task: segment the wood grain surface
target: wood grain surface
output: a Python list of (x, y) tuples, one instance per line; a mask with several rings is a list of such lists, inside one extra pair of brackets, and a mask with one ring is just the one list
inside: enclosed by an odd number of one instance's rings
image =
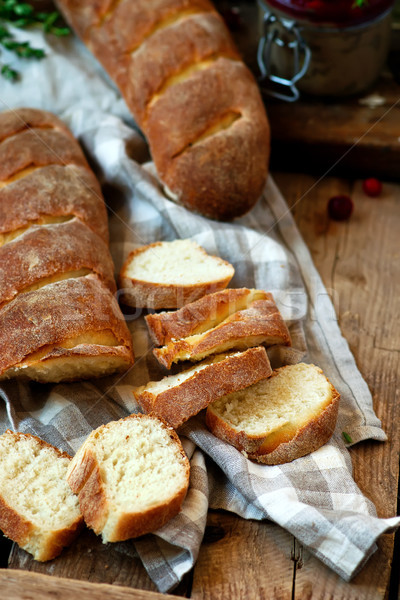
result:
[[(398, 379), (400, 350), (400, 242), (400, 186), (385, 183), (381, 197), (374, 199), (364, 196), (360, 182), (335, 178), (318, 179), (307, 175), (275, 173), (275, 180), (288, 202), (325, 284), (333, 299), (342, 331), (349, 343), (357, 363), (373, 394), (374, 406), (388, 436), (388, 442), (364, 442), (351, 449), (355, 480), (366, 496), (374, 502), (380, 517), (391, 517), (397, 513), (400, 437), (398, 423), (400, 404)], [(389, 591), (394, 535), (383, 535), (379, 541), (378, 549), (369, 562), (351, 583), (346, 583), (299, 545), (290, 534), (270, 522), (246, 521), (228, 513), (211, 511), (209, 517), (206, 535), (194, 570), (173, 594), (200, 600), (259, 600), (380, 600), (396, 598), (397, 590)], [(75, 545), (49, 564), (35, 563), (25, 552), (14, 547), (9, 561), (12, 568), (83, 580), (87, 582), (101, 582), (153, 591), (154, 587), (139, 560), (121, 552), (119, 545), (105, 545), (93, 534), (86, 532)], [(354, 202), (354, 212), (349, 222), (337, 223), (328, 220), (326, 207), (329, 197), (339, 193), (350, 194)]]

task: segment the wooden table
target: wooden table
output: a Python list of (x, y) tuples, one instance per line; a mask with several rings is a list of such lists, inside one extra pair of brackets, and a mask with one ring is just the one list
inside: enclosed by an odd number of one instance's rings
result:
[[(397, 389), (400, 354), (400, 241), (400, 185), (386, 183), (380, 199), (367, 198), (362, 192), (360, 182), (330, 177), (319, 181), (314, 176), (279, 173), (274, 174), (277, 183), (292, 208), (293, 213), (326, 286), (332, 293), (341, 328), (372, 391), (375, 409), (389, 438), (387, 443), (365, 442), (351, 449), (355, 480), (365, 494), (375, 503), (379, 517), (391, 517), (397, 513), (400, 437), (398, 421), (400, 400)], [(302, 548), (291, 535), (272, 523), (246, 521), (228, 513), (212, 511), (209, 515), (207, 531), (195, 569), (184, 580), (174, 594), (196, 600), (329, 600), (377, 600), (398, 598), (398, 581), (400, 546), (398, 538), (394, 568), (390, 573), (394, 549), (394, 535), (383, 535), (379, 542), (379, 549), (358, 576), (350, 583), (346, 583)], [(139, 561), (122, 556), (87, 532), (57, 559), (48, 564), (35, 563), (26, 553), (14, 547), (11, 553), (9, 567), (0, 571), (1, 600), (27, 598), (59, 598), (65, 600), (79, 598), (152, 599), (160, 598)], [(338, 193), (349, 193), (353, 198), (356, 207), (349, 223), (333, 223), (327, 218), (326, 205), (329, 198)]]

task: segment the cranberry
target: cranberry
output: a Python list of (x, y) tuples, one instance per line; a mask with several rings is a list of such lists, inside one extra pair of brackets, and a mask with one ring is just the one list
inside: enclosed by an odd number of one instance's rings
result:
[(350, 197), (346, 195), (338, 195), (333, 197), (329, 200), (328, 207), (328, 213), (331, 219), (338, 221), (342, 221), (346, 220), (351, 216), (353, 209), (353, 203)]
[(378, 179), (374, 178), (369, 178), (365, 180), (364, 180), (362, 185), (364, 193), (369, 196), (372, 197), (376, 197), (380, 195), (382, 191), (382, 184)]

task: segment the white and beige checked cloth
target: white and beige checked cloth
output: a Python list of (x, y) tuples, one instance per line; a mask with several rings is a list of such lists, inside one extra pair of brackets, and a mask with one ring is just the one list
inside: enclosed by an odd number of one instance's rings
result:
[[(17, 85), (1, 81), (0, 110), (31, 106), (53, 111), (64, 119), (81, 142), (104, 187), (110, 218), (111, 249), (117, 272), (128, 252), (137, 246), (155, 241), (191, 237), (210, 252), (229, 260), (235, 267), (234, 287), (258, 287), (272, 292), (291, 330), (293, 349), (277, 348), (269, 352), (273, 366), (303, 360), (319, 365), (342, 395), (337, 429), (330, 442), (313, 454), (282, 466), (264, 466), (247, 461), (237, 450), (212, 436), (206, 429), (201, 414), (181, 427), (182, 440), (191, 461), (190, 489), (181, 513), (156, 533), (123, 543), (121, 551), (139, 555), (151, 578), (162, 593), (172, 590), (195, 563), (203, 536), (208, 508), (226, 509), (248, 519), (270, 519), (290, 532), (316, 556), (346, 580), (350, 580), (362, 567), (375, 550), (377, 537), (400, 525), (400, 517), (379, 519), (371, 502), (363, 496), (353, 480), (350, 456), (341, 434), (346, 431), (354, 443), (367, 439), (385, 441), (386, 437), (373, 410), (371, 395), (340, 332), (332, 304), (284, 200), (271, 178), (257, 206), (248, 215), (231, 223), (217, 223), (198, 216), (171, 202), (163, 195), (148, 157), (145, 143), (136, 130), (124, 103), (103, 71), (76, 39), (44, 39), (39, 31), (26, 34), (34, 45), (45, 48), (48, 58), (36, 63), (18, 64), (24, 79)], [(0, 386), (0, 432), (9, 428), (35, 434), (73, 455), (91, 430), (102, 424), (138, 411), (132, 392), (133, 387), (164, 375), (153, 356), (143, 316), (140, 312), (125, 315), (133, 337), (136, 361), (129, 374), (81, 383), (46, 385), (9, 381)]]

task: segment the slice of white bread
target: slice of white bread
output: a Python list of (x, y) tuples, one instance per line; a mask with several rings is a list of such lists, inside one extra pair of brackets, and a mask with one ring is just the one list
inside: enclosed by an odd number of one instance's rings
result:
[(138, 248), (129, 254), (120, 272), (119, 282), (122, 289), (121, 301), (130, 306), (155, 309), (179, 308), (188, 303), (197, 299), (205, 294), (223, 289), (227, 286), (234, 274), (234, 268), (230, 263), (218, 257), (209, 255), (202, 247), (191, 239), (158, 242)]
[(285, 345), (291, 345), (290, 335), (286, 325), (271, 295), (266, 293), (266, 299), (253, 301), (248, 308), (235, 312), (215, 327), (201, 334), (193, 335), (183, 339), (169, 342), (166, 346), (154, 349), (153, 352), (159, 362), (169, 369), (173, 363), (188, 360), (196, 362), (210, 355), (229, 351), (233, 349), (242, 350), (263, 344), (269, 346), (278, 344)]
[(269, 465), (286, 463), (317, 450), (328, 441), (335, 429), (339, 404), (339, 394), (319, 368), (314, 365), (301, 363), (276, 369), (272, 376), (255, 384), (248, 388), (225, 396), (208, 406), (206, 416), (206, 423), (212, 433), (231, 444), (248, 457)]
[(261, 347), (256, 347), (243, 352), (218, 355), (176, 375), (168, 376), (157, 382), (151, 382), (134, 390), (134, 394), (141, 407), (145, 412), (157, 415), (173, 427), (176, 428), (220, 397), (232, 392), (242, 389), (270, 375), (272, 371), (265, 348)]
[(7, 430), (0, 438), (0, 528), (6, 536), (14, 541), (38, 561), (48, 561), (59, 555), (64, 547), (69, 545), (79, 533), (83, 522), (77, 499), (72, 493), (65, 479), (71, 457), (33, 435), (22, 433), (17, 433)]
[(101, 535), (104, 543), (120, 541), (140, 536), (159, 528), (179, 512), (188, 488), (189, 478), (189, 463), (179, 439), (174, 430), (154, 416), (135, 414), (126, 418), (103, 425), (90, 434), (73, 459), (68, 470), (67, 479), (72, 491), (78, 495), (81, 511), (88, 526)]
[(165, 312), (147, 315), (145, 318), (150, 335), (155, 344), (159, 346), (167, 344), (174, 339), (179, 339), (204, 332), (216, 326), (234, 313), (249, 307), (253, 301), (268, 298), (267, 293), (261, 290), (242, 288), (231, 288), (208, 294), (184, 306), (177, 311)]

